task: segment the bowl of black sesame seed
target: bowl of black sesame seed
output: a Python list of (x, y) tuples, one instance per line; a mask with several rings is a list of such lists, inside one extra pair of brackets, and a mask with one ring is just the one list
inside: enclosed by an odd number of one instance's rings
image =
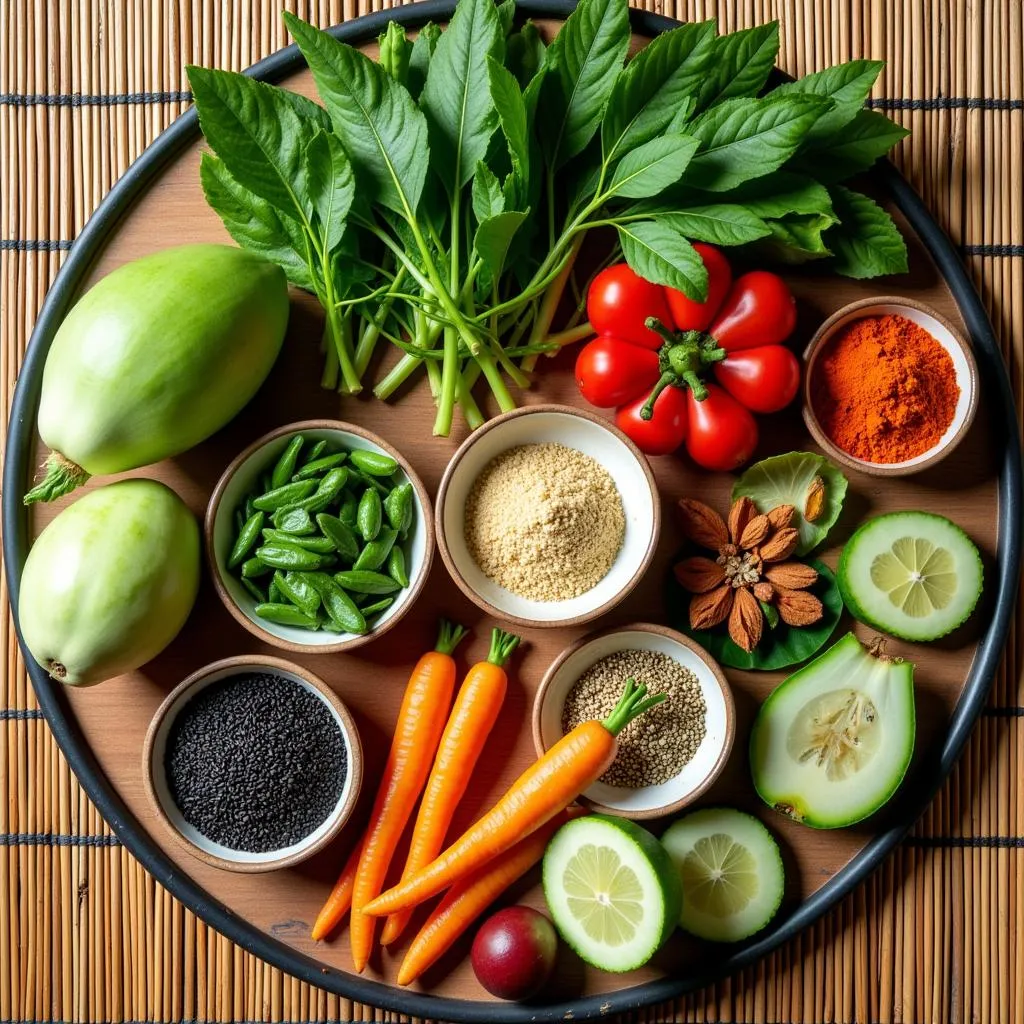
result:
[(172, 840), (205, 863), (232, 871), (261, 872), (292, 866), (327, 846), (344, 826), (356, 804), (362, 779), (362, 748), (352, 715), (332, 690), (311, 672), (281, 659), (263, 656), (245, 656), (220, 660), (190, 675), (169, 694), (150, 723), (143, 751), (143, 772), (148, 799)]
[(681, 633), (655, 624), (637, 623), (587, 635), (563, 651), (547, 670), (535, 697), (532, 720), (533, 739), (539, 756), (584, 720), (604, 720), (616, 705), (629, 678), (645, 685), (651, 695), (665, 693), (666, 699), (630, 723), (619, 735), (617, 757), (602, 777), (582, 794), (579, 801), (598, 812), (635, 819), (653, 818), (677, 812), (705, 793), (721, 773), (731, 753), (735, 731), (735, 712), (731, 689), (720, 667), (703, 647)]

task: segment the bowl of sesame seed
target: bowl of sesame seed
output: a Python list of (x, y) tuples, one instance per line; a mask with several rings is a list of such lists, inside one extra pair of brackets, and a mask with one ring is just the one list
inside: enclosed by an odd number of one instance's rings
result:
[(731, 690), (722, 670), (704, 648), (683, 634), (655, 624), (637, 623), (588, 635), (565, 649), (548, 668), (535, 697), (532, 719), (533, 738), (539, 757), (582, 721), (605, 719), (616, 705), (628, 678), (647, 686), (650, 695), (665, 693), (666, 699), (630, 723), (619, 735), (617, 756), (602, 777), (582, 794), (579, 801), (598, 812), (635, 819), (653, 818), (677, 812), (705, 793), (721, 773), (731, 753), (735, 732), (735, 711)]
[(189, 676), (168, 695), (151, 722), (143, 750), (143, 776), (150, 803), (172, 840), (195, 857), (212, 866), (240, 872), (262, 872), (295, 865), (325, 847), (341, 831), (356, 805), (362, 778), (362, 749), (355, 723), (345, 705), (321, 679), (299, 666), (272, 656), (243, 656), (216, 661)]

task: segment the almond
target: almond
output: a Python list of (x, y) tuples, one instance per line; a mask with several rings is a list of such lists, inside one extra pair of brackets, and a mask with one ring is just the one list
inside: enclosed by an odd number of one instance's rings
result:
[(752, 587), (752, 591), (755, 598), (759, 601), (767, 603), (771, 601), (774, 595), (774, 588), (770, 582), (762, 581), (756, 584)]
[(747, 525), (757, 514), (757, 508), (749, 497), (744, 496), (735, 501), (730, 510), (728, 520), (728, 528), (730, 537), (734, 543), (738, 543)]
[(802, 627), (811, 625), (817, 622), (822, 618), (824, 609), (820, 600), (815, 596), (803, 590), (790, 590), (782, 588), (777, 588), (775, 604), (783, 621), (787, 624), (794, 627)]
[(699, 545), (716, 551), (729, 541), (726, 525), (721, 516), (706, 504), (696, 500), (683, 498), (679, 502), (679, 511), (682, 529), (687, 538)]
[(693, 597), (690, 603), (689, 612), (691, 629), (710, 629), (724, 621), (728, 615), (733, 603), (734, 590), (729, 584), (723, 584), (713, 591)]
[(745, 587), (736, 591), (728, 622), (729, 637), (745, 652), (750, 653), (760, 640), (764, 621), (763, 614), (754, 596)]
[(818, 580), (818, 572), (812, 567), (799, 562), (788, 562), (769, 566), (765, 571), (766, 578), (772, 583), (779, 587), (796, 590), (805, 589), (813, 585)]
[(748, 550), (755, 548), (766, 539), (771, 529), (771, 525), (768, 515), (756, 515), (743, 530), (739, 543), (741, 548)]
[(795, 551), (799, 541), (799, 533), (795, 528), (786, 527), (776, 531), (759, 550), (760, 556), (765, 563), (781, 562), (790, 557)]
[(816, 476), (812, 482), (806, 496), (803, 515), (805, 520), (812, 523), (819, 519), (824, 509), (825, 499), (826, 494), (824, 481), (820, 476)]
[(705, 557), (697, 556), (683, 560), (674, 567), (674, 573), (677, 580), (683, 588), (694, 594), (703, 594), (722, 584), (725, 580), (725, 575), (723, 567), (713, 560)]
[(771, 525), (777, 530), (790, 526), (795, 512), (794, 506), (787, 504), (777, 506), (767, 513)]

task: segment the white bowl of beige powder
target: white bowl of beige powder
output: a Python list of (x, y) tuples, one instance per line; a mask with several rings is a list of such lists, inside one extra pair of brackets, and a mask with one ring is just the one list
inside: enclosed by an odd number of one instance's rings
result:
[(493, 616), (524, 626), (563, 626), (591, 621), (619, 603), (642, 577), (656, 549), (660, 524), (660, 508), (654, 478), (643, 455), (615, 426), (591, 413), (564, 406), (545, 405), (521, 408), (491, 421), (471, 435), (452, 458), (438, 491), (436, 520), (440, 553), (455, 582), (471, 600)]

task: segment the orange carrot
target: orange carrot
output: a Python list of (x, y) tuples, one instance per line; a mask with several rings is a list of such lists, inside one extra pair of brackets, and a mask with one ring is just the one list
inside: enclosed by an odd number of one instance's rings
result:
[(375, 916), (387, 915), (415, 906), (458, 881), (506, 850), (538, 828), (570, 803), (605, 772), (614, 760), (617, 749), (617, 735), (631, 721), (665, 698), (664, 694), (646, 698), (646, 687), (630, 679), (617, 706), (606, 720), (584, 722), (562, 738), (518, 778), (493, 808), (428, 866), (361, 907), (364, 914)]
[[(406, 879), (433, 861), (442, 850), (446, 833), (502, 705), (507, 690), (507, 677), (503, 666), (520, 641), (515, 636), (494, 628), (487, 660), (474, 665), (469, 671), (460, 689), (443, 735), (419, 809), (402, 878)], [(411, 909), (387, 918), (380, 941), (386, 946), (398, 938), (408, 923)]]
[(582, 808), (570, 808), (551, 819), (538, 829), (484, 866), (454, 885), (445, 895), (414, 939), (401, 965), (397, 980), (399, 985), (408, 985), (434, 964), (497, 898), (541, 859), (550, 839), (563, 824), (584, 812)]
[(361, 839), (355, 845), (327, 900), (318, 915), (311, 932), (312, 940), (318, 941), (326, 937), (340, 922), (351, 906), (355, 878), (363, 843)]
[(353, 891), (350, 938), (354, 966), (358, 973), (365, 968), (372, 948), (376, 921), (363, 913), (362, 908), (380, 893), (389, 866), (402, 833), (421, 793), (448, 715), (455, 681), (456, 668), (451, 653), (464, 634), (464, 629), (442, 620), (436, 649), (421, 657), (410, 677), (399, 713), (391, 748), (371, 815), (360, 857)]

